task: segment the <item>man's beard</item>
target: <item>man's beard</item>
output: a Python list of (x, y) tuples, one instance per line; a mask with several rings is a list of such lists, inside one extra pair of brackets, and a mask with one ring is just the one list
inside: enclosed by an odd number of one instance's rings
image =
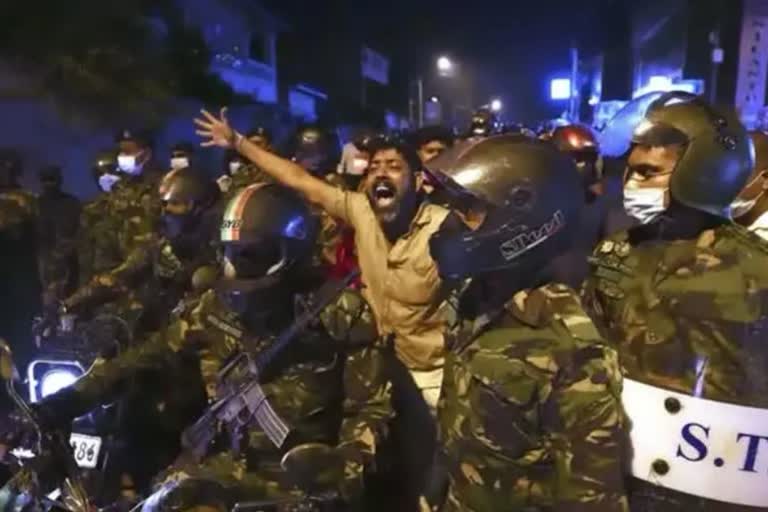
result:
[(367, 197), (376, 217), (381, 224), (390, 224), (396, 222), (399, 218), (404, 206), (404, 199), (409, 191), (399, 191), (394, 183), (390, 180), (386, 178), (377, 178), (366, 193)]

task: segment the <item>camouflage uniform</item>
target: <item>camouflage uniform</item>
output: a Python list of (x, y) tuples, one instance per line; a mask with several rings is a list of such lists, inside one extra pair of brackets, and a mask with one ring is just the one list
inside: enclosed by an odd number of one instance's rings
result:
[(621, 480), (624, 417), (619, 404), (621, 380), (616, 353), (605, 345), (571, 289), (564, 285), (550, 284), (537, 289), (518, 292), (499, 312), (479, 316), (475, 319), (463, 318), (461, 312), (450, 322), (446, 342), (449, 348), (438, 415), (444, 462), (447, 468), (450, 484), (444, 511), (501, 511), (584, 510), (617, 511), (628, 510)]
[[(308, 442), (339, 444), (347, 464), (344, 491), (350, 495), (358, 495), (362, 486), (363, 468), (372, 463), (377, 440), (391, 415), (389, 407), (389, 383), (383, 376), (383, 360), (376, 342), (375, 323), (369, 308), (355, 292), (346, 291), (320, 315), (322, 324), (304, 333), (279, 363), (275, 375), (261, 385), (273, 412), (286, 425), (288, 433), (281, 444), (274, 442), (255, 421), (244, 431), (220, 436), (219, 443), (226, 441), (222, 450), (196, 465), (185, 464), (170, 470), (161, 493), (155, 499), (163, 508), (224, 501), (230, 506), (238, 499), (256, 499), (288, 492), (289, 486), (279, 464), (283, 454), (296, 445)], [(214, 291), (207, 291), (192, 310), (183, 312), (172, 324), (145, 344), (122, 354), (119, 358), (95, 368), (74, 386), (74, 391), (47, 400), (55, 409), (57, 400), (72, 403), (71, 395), (76, 395), (77, 412), (86, 410), (115, 392), (128, 379), (144, 371), (160, 372), (182, 353), (193, 352), (198, 357), (209, 398), (217, 397), (217, 375), (224, 363), (240, 350), (246, 338), (254, 349), (268, 344), (269, 340), (250, 340), (238, 318), (222, 304)]]
[[(80, 287), (76, 294), (91, 293), (99, 281), (103, 281), (102, 277), (111, 274), (118, 278), (111, 281), (118, 282), (120, 276), (129, 276), (131, 269), (136, 267), (138, 260), (144, 259), (142, 251), (151, 251), (151, 247), (158, 244), (155, 233), (160, 211), (156, 192), (157, 186), (153, 180), (141, 178), (125, 178), (116, 183), (111, 193), (102, 194), (83, 207), (77, 245)], [(122, 313), (131, 310), (138, 311), (142, 307), (134, 300), (124, 297), (122, 306), (110, 308)]]
[(158, 182), (154, 179), (142, 177), (140, 178), (125, 178), (117, 182), (112, 191), (108, 196), (111, 204), (111, 215), (124, 223), (118, 234), (121, 245), (127, 253), (142, 243), (149, 241), (156, 228), (160, 213), (160, 204), (157, 192)]
[(80, 229), (78, 235), (78, 249), (79, 283), (83, 285), (96, 275), (112, 270), (121, 264), (127, 255), (125, 249), (120, 246), (120, 236), (122, 219), (112, 214), (109, 194), (100, 194), (99, 196), (84, 206), (81, 214)]
[[(703, 232), (691, 240), (632, 242), (629, 232), (621, 232), (598, 244), (591, 259), (592, 274), (585, 283), (584, 303), (608, 339), (617, 344), (625, 377), (651, 385), (706, 399), (768, 409), (768, 350), (764, 349), (768, 314), (768, 245), (740, 226), (727, 224)], [(632, 485), (648, 496), (658, 496), (654, 510), (688, 511), (693, 510), (746, 511), (754, 508), (716, 502), (650, 485), (635, 479)]]
[(153, 234), (150, 239), (145, 234), (141, 243), (137, 242), (134, 248), (122, 264), (106, 273), (98, 274), (63, 302), (66, 307), (76, 313), (83, 310), (117, 300), (117, 309), (129, 319), (136, 319), (143, 314), (142, 329), (153, 330), (160, 327), (168, 313), (179, 301), (190, 287), (193, 274), (200, 269), (215, 265), (217, 258), (216, 246), (212, 240), (207, 244), (203, 244), (193, 258), (189, 259), (177, 257), (169, 240)]

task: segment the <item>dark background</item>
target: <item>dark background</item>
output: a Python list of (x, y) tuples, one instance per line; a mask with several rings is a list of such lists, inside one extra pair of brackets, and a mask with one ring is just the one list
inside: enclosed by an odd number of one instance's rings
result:
[[(563, 106), (549, 102), (549, 79), (555, 75), (567, 76), (569, 69), (569, 47), (574, 40), (586, 57), (594, 49), (607, 47), (627, 34), (625, 0), (595, 0), (497, 1), (449, 2), (433, 0), (395, 0), (384, 2), (341, 0), (320, 1), (286, 0), (265, 0), (265, 5), (284, 17), (291, 26), (290, 32), (282, 36), (278, 48), (278, 60), (284, 71), (294, 77), (301, 76), (322, 86), (332, 86), (338, 78), (335, 69), (327, 66), (319, 58), (314, 66), (303, 63), (300, 69), (290, 69), (299, 47), (307, 48), (306, 41), (321, 46), (354, 45), (356, 41), (367, 41), (371, 47), (389, 57), (391, 61), (392, 94), (397, 105), (407, 106), (408, 80), (420, 75), (425, 78), (427, 95), (445, 92), (445, 88), (469, 88), (475, 106), (499, 96), (504, 102), (505, 117), (530, 121), (559, 114)], [(460, 67), (456, 79), (437, 79), (435, 71), (435, 59), (441, 55), (449, 55)]]

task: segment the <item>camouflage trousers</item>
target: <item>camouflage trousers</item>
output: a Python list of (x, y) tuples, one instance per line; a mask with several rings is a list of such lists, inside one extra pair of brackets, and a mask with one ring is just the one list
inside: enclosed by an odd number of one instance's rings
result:
[(192, 465), (174, 466), (158, 478), (159, 483), (154, 492), (145, 502), (141, 512), (181, 512), (198, 507), (208, 507), (223, 511), (230, 511), (236, 503), (265, 500), (279, 500), (302, 497), (301, 493), (290, 485), (285, 474), (278, 465), (261, 465), (257, 471), (249, 470), (249, 465), (244, 457), (236, 458), (229, 453), (221, 453), (204, 459), (200, 464)]

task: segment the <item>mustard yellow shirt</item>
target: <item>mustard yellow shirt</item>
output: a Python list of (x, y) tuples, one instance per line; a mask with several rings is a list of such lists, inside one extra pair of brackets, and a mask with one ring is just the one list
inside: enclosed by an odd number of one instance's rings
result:
[(448, 288), (439, 277), (436, 264), (429, 253), (429, 239), (437, 231), (450, 211), (440, 206), (423, 203), (412, 221), (409, 231), (393, 244), (387, 239), (366, 196), (362, 193), (339, 190), (327, 212), (354, 227), (356, 247), (363, 285), (362, 293), (373, 309), (380, 333), (394, 336), (397, 355), (405, 365), (414, 370), (431, 370), (442, 366), (444, 353), (443, 330), (443, 306), (448, 294)]

